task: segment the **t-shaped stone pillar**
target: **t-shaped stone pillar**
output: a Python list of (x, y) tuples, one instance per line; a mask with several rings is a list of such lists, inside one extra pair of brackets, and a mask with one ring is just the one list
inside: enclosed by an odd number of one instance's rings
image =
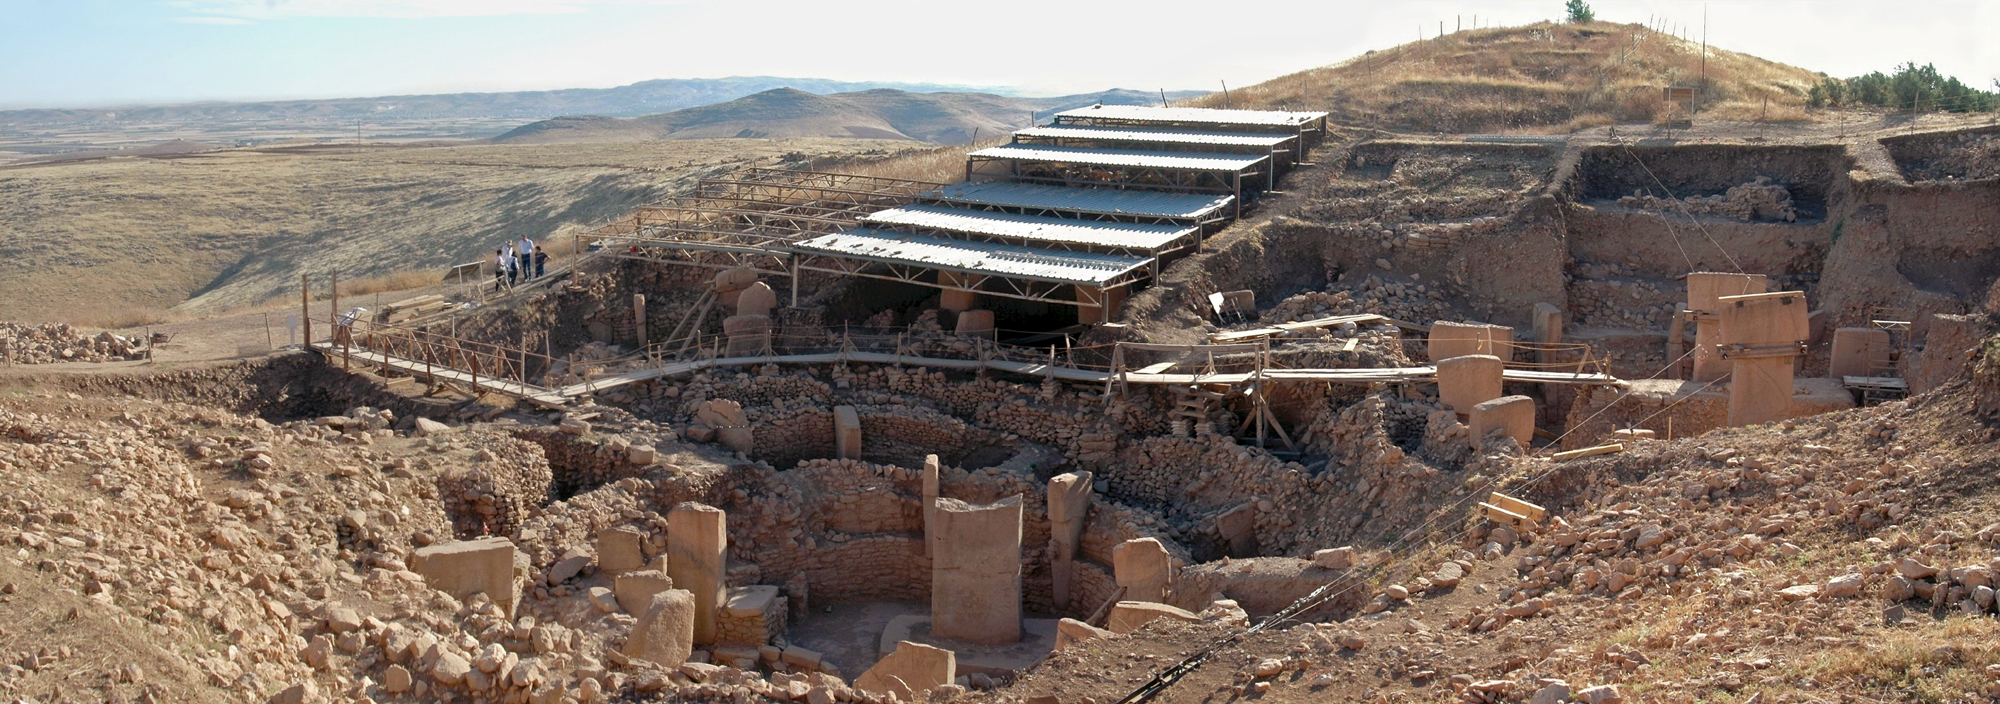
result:
[(936, 529), (937, 524), (936, 507), (939, 494), (941, 463), (937, 455), (931, 454), (925, 457), (922, 473), (922, 493), (924, 520), (924, 548), (926, 557), (935, 557)]
[(1087, 512), (1091, 504), (1093, 474), (1087, 471), (1079, 471), (1054, 476), (1047, 486), (1048, 513), (1051, 523), (1053, 602), (1059, 612), (1069, 605), (1072, 572)]
[(1837, 380), (1847, 376), (1888, 376), (1874, 372), (1889, 361), (1891, 348), (1891, 336), (1887, 330), (1870, 327), (1843, 327), (1837, 329), (1833, 337), (1829, 376)]
[(862, 429), (857, 410), (852, 406), (834, 406), (834, 426), (836, 453), (836, 459), (860, 459), (862, 447)]
[(1738, 426), (1777, 421), (1790, 417), (1793, 401), (1793, 377), (1796, 357), (1800, 354), (1800, 343), (1809, 338), (1809, 319), (1803, 292), (1789, 291), (1717, 298), (1721, 343), (1718, 354), (1731, 363), (1729, 425)]
[(1126, 589), (1121, 600), (1164, 603), (1172, 580), (1172, 564), (1170, 555), (1159, 539), (1150, 537), (1125, 541), (1113, 549), (1114, 575), (1117, 583)]
[(692, 592), (694, 599), (694, 642), (702, 644), (715, 643), (718, 634), (717, 607), (723, 601), (727, 543), (726, 516), (724, 510), (694, 502), (685, 502), (674, 507), (668, 514), (668, 550), (667, 571), (674, 587)]
[(1533, 438), (1536, 407), (1533, 397), (1517, 395), (1497, 398), (1476, 404), (1470, 414), (1470, 443), (1475, 450), (1479, 449), (1489, 433), (1496, 429), (1502, 429), (1506, 437), (1513, 438), (1524, 450), (1529, 448)]
[(1731, 365), (1721, 358), (1718, 347), (1721, 342), (1719, 311), (1721, 297), (1764, 293), (1768, 287), (1768, 279), (1765, 275), (1710, 272), (1691, 272), (1686, 277), (1688, 309), (1693, 312), (1696, 323), (1696, 348), (1694, 354), (1694, 381), (1707, 382), (1722, 378), (1730, 372)]
[(1468, 355), (1491, 355), (1506, 359), (1511, 358), (1512, 328), (1485, 324), (1436, 321), (1432, 325), (1427, 338), (1427, 344), (1430, 356), (1433, 361)]
[(932, 633), (939, 637), (979, 643), (1013, 643), (1021, 640), (1021, 552), (1023, 501), (1018, 494), (983, 507), (948, 498), (938, 498), (935, 513), (937, 523), (932, 586)]
[(1469, 415), (1477, 404), (1501, 397), (1504, 364), (1500, 358), (1492, 355), (1464, 355), (1436, 361), (1436, 375), (1440, 400), (1455, 413)]

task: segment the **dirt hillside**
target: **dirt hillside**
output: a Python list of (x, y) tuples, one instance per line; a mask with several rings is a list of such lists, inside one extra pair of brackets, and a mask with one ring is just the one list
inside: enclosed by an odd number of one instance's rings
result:
[[(1806, 92), (1821, 76), (1811, 71), (1708, 45), (1704, 69), (1702, 44), (1631, 24), (1594, 22), (1585, 24), (1542, 24), (1464, 31), (1368, 53), (1342, 63), (1295, 73), (1230, 92), (1232, 107), (1267, 109), (1310, 107), (1332, 112), (1336, 121), (1406, 131), (1461, 133), (1508, 131), (1560, 131), (1615, 122), (1650, 121), (1666, 116), (1663, 86), (1703, 86), (1702, 115), (1712, 119), (1804, 120)], [(1222, 107), (1223, 96), (1212, 95), (1194, 101), (1204, 107)]]

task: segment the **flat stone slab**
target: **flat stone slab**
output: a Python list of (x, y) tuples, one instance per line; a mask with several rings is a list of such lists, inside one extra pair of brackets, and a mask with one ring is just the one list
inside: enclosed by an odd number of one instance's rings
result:
[(938, 637), (931, 634), (931, 617), (925, 613), (893, 617), (882, 634), (878, 651), (882, 657), (894, 652), (898, 642), (906, 640), (954, 651), (959, 674), (983, 673), (993, 676), (1009, 676), (1040, 662), (1054, 649), (1058, 628), (1056, 619), (1023, 619), (1021, 640), (1017, 643), (1001, 644), (981, 644)]

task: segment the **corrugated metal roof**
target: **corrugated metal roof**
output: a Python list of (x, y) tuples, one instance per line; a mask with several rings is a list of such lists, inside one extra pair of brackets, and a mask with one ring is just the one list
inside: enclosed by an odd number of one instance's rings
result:
[(979, 180), (949, 185), (926, 197), (954, 202), (1005, 207), (1042, 208), (1082, 213), (1199, 219), (1228, 206), (1234, 198), (1228, 195), (1194, 194), (1102, 188), (1080, 188), (1005, 181)]
[(1123, 105), (1096, 105), (1056, 113), (1055, 118), (1091, 119), (1089, 118), (1170, 123), (1201, 123), (1243, 125), (1298, 126), (1325, 117), (1326, 112), (1311, 112), (1232, 110), (1201, 108), (1169, 108)]
[(1294, 134), (1243, 133), (1167, 130), (1152, 130), (1111, 127), (1057, 125), (1022, 129), (1013, 133), (1017, 136), (1048, 139), (1074, 139), (1184, 145), (1238, 146), (1272, 148), (1299, 137)]
[(866, 224), (880, 226), (894, 225), (1052, 243), (1133, 249), (1148, 251), (1159, 249), (1194, 234), (1198, 228), (1189, 226), (1092, 221), (952, 208), (938, 205), (912, 205), (876, 212), (861, 219)]
[(869, 228), (859, 228), (793, 243), (789, 248), (802, 252), (869, 261), (982, 273), (1021, 279), (1099, 286), (1149, 264), (1151, 257), (1056, 251), (1008, 244), (964, 241), (886, 232)]
[(1179, 152), (1095, 149), (1007, 144), (972, 152), (973, 157), (1027, 161), (1041, 161), (1103, 166), (1177, 169), (1236, 172), (1251, 168), (1271, 157), (1264, 155), (1194, 154)]

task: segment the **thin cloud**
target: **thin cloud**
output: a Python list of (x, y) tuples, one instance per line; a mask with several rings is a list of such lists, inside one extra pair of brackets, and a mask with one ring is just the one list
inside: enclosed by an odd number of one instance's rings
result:
[(236, 17), (208, 16), (189, 16), (173, 18), (175, 22), (187, 24), (220, 25), (247, 25), (256, 24), (252, 20)]
[(298, 18), (349, 18), (416, 19), (455, 17), (572, 14), (584, 12), (592, 5), (615, 4), (668, 4), (643, 0), (171, 0), (167, 5), (205, 17), (228, 18), (246, 21)]

